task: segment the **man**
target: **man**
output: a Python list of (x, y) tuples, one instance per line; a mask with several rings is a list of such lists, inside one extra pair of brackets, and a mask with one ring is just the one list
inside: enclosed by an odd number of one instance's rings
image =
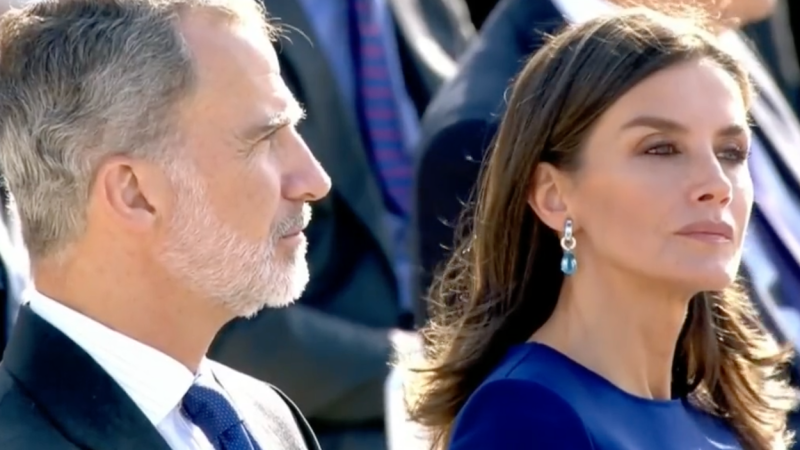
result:
[[(474, 32), (462, 0), (262, 0), (268, 10), (295, 31), (282, 44), (278, 55), (284, 78), (292, 91), (306, 108), (309, 116), (298, 129), (333, 180), (332, 194), (314, 206), (314, 220), (308, 231), (311, 281), (299, 304), (289, 309), (265, 311), (253, 320), (233, 322), (217, 339), (210, 355), (257, 378), (270, 380), (286, 392), (304, 411), (325, 450), (380, 450), (386, 447), (384, 385), (389, 373), (394, 345), (413, 346), (417, 336), (407, 331), (412, 326), (411, 267), (408, 237), (411, 176), (419, 117), (439, 85), (455, 73), (455, 59)], [(265, 348), (267, 342), (281, 342)]]
[[(319, 449), (300, 411), (275, 388), (203, 357), (217, 331), (232, 318), (251, 316), (263, 307), (284, 307), (300, 295), (308, 278), (303, 230), (309, 219), (308, 203), (326, 196), (331, 182), (294, 128), (303, 113), (283, 82), (271, 39), (276, 31), (264, 21), (261, 6), (248, 0), (51, 0), (5, 14), (0, 24), (0, 164), (17, 204), (37, 290), (21, 310), (0, 368), (0, 446), (3, 450), (60, 449), (248, 449)], [(281, 346), (279, 338), (263, 345)]]
[[(480, 163), (495, 133), (503, 111), (504, 92), (529, 55), (541, 46), (544, 37), (568, 23), (586, 20), (613, 9), (614, 5), (604, 0), (552, 0), (536, 2), (525, 0), (502, 0), (484, 26), (481, 37), (475, 41), (462, 61), (462, 71), (439, 92), (428, 110), (423, 126), (420, 164), (418, 168), (417, 211), (419, 261), (424, 271), (417, 288), (423, 293), (429, 287), (436, 266), (445, 262), (454, 239), (453, 227), (477, 180)], [(800, 158), (795, 150), (800, 147), (800, 127), (788, 103), (757, 57), (732, 30), (721, 34), (722, 41), (746, 63), (760, 92), (752, 110), (757, 138), (751, 150), (750, 169), (754, 180), (756, 203), (743, 258), (757, 307), (762, 311), (764, 319), (780, 339), (793, 343), (800, 352), (800, 230)], [(746, 23), (762, 19), (770, 13), (773, 0), (734, 0), (723, 3), (730, 8), (722, 13)], [(427, 316), (427, 304), (420, 302), (417, 321), (423, 322)], [(652, 0), (652, 4), (662, 4), (670, 0)]]

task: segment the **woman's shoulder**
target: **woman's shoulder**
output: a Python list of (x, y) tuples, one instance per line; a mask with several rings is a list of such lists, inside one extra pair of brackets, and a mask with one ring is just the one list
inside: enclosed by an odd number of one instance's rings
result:
[(583, 394), (590, 395), (590, 388), (594, 383), (592, 374), (586, 369), (559, 352), (545, 345), (534, 343), (527, 343), (513, 346), (485, 380), (483, 384), (489, 384), (503, 380), (517, 380), (547, 387), (553, 392), (571, 402), (578, 400)]
[(464, 450), (492, 448), (514, 449), (525, 443), (525, 449), (534, 444), (537, 449), (559, 449), (568, 448), (578, 450), (593, 448), (589, 434), (580, 416), (569, 399), (561, 395), (566, 386), (552, 383), (552, 379), (548, 374), (553, 371), (560, 372), (558, 361), (534, 345), (525, 345), (512, 348), (504, 359), (470, 397), (456, 418), (450, 445), (450, 450)]
[(557, 393), (539, 382), (516, 378), (497, 378), (483, 383), (470, 397), (455, 420), (449, 450), (474, 450), (490, 448), (501, 448), (511, 450), (519, 448), (535, 448), (543, 450), (570, 448), (576, 450), (587, 450), (593, 448), (589, 434), (581, 418), (569, 403)]

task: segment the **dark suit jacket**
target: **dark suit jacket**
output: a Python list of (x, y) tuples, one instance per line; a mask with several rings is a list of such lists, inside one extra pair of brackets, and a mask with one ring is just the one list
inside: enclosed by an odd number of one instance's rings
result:
[[(10, 257), (0, 250), (0, 356), (5, 348), (8, 333), (9, 313), (10, 296), (13, 295), (13, 291), (10, 287), (10, 281), (7, 258)], [(3, 183), (0, 183), (0, 213), (0, 233), (4, 233), (9, 234), (5, 225), (7, 218), (6, 210), (8, 203), (8, 192)]]
[[(65, 335), (35, 314), (27, 307), (22, 307), (4, 358), (0, 365), (0, 449), (7, 450), (145, 450), (169, 450), (169, 446), (129, 397), (95, 361)], [(310, 428), (294, 404), (279, 391), (268, 385), (216, 363), (212, 363), (212, 371), (219, 382), (224, 386), (254, 437), (258, 440), (260, 435), (279, 428), (287, 449), (320, 450)], [(289, 410), (281, 406), (281, 398)]]
[[(462, 69), (456, 77), (444, 85), (432, 102), (424, 118), (420, 163), (418, 168), (417, 205), (418, 260), (423, 269), (418, 288), (422, 293), (428, 290), (436, 267), (443, 263), (451, 252), (443, 247), (452, 248), (454, 239), (453, 225), (462, 210), (462, 203), (469, 199), (477, 181), (481, 161), (497, 129), (504, 107), (504, 93), (531, 53), (541, 47), (543, 33), (554, 33), (566, 24), (561, 12), (549, 1), (502, 0), (484, 25), (480, 37), (475, 40), (462, 59)], [(783, 115), (764, 107), (754, 108), (755, 130), (769, 153), (780, 159), (783, 153), (796, 152), (800, 142), (792, 139), (789, 129), (800, 130), (796, 119), (788, 108), (782, 108)], [(778, 339), (785, 341), (788, 334), (776, 314), (780, 301), (773, 290), (759, 292), (751, 291), (751, 297), (768, 325)], [(774, 82), (766, 71), (750, 71), (764, 99), (771, 105), (787, 104), (778, 88), (768, 89)], [(418, 323), (427, 320), (427, 304), (423, 300), (418, 307)], [(794, 415), (792, 429), (800, 429), (800, 418)]]
[(9, 326), (10, 320), (14, 311), (12, 307), (20, 304), (22, 291), (24, 287), (22, 284), (23, 279), (20, 275), (21, 271), (21, 263), (16, 248), (14, 248), (13, 239), (4, 217), (0, 217), (0, 356), (6, 344), (7, 336), (10, 331)]
[[(282, 76), (309, 114), (299, 127), (301, 135), (334, 182), (330, 195), (313, 206), (313, 219), (307, 231), (311, 281), (299, 303), (282, 310), (266, 310), (253, 319), (234, 322), (221, 333), (211, 350), (211, 356), (241, 371), (272, 382), (288, 393), (305, 413), (326, 450), (379, 450), (385, 447), (383, 390), (392, 351), (387, 331), (402, 324), (396, 278), (391, 265), (393, 251), (383, 222), (385, 207), (363, 143), (354, 111), (343, 96), (325, 56), (315, 45), (315, 32), (298, 0), (262, 0), (269, 15), (285, 26), (287, 36), (277, 47)], [(391, 0), (390, 5), (396, 24), (399, 50), (407, 88), (420, 114), (440, 84), (455, 73), (455, 57), (464, 47), (472, 29), (465, 8), (455, 0)]]
[(480, 29), (491, 12), (498, 2), (498, 0), (466, 0), (469, 10), (471, 19), (476, 28)]
[(0, 356), (3, 353), (9, 331), (9, 313), (10, 297), (13, 291), (10, 288), (10, 280), (6, 266), (5, 257), (0, 253)]

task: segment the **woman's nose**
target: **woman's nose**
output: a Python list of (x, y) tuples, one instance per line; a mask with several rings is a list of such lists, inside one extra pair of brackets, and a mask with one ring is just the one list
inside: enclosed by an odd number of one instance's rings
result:
[(732, 195), (732, 182), (722, 163), (712, 151), (712, 154), (698, 159), (692, 164), (694, 167), (692, 179), (694, 181), (692, 191), (692, 200), (699, 202), (716, 202), (722, 204), (726, 204), (730, 202)]

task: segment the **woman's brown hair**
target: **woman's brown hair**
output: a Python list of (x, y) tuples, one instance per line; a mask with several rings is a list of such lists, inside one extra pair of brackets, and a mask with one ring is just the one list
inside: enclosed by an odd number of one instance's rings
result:
[[(598, 118), (618, 99), (646, 77), (681, 62), (704, 59), (719, 65), (737, 82), (748, 105), (753, 94), (748, 76), (740, 63), (721, 47), (713, 34), (707, 31), (706, 18), (692, 11), (669, 16), (644, 9), (630, 9), (574, 26), (553, 38), (529, 60), (515, 82), (500, 128), (482, 173), (475, 205), (466, 224), (468, 231), (430, 290), (431, 320), (423, 331), (427, 343), (425, 367), (417, 370), (418, 379), (411, 387), (410, 410), (412, 418), (434, 431), (434, 448), (444, 448), (450, 437), (452, 422), (464, 404), (512, 345), (524, 342), (551, 317), (564, 279), (559, 266), (562, 251), (556, 233), (541, 222), (527, 205), (531, 176), (538, 164), (546, 162), (564, 171), (573, 171), (579, 164), (580, 149)], [(734, 285), (721, 292), (701, 292), (691, 299), (687, 316), (677, 344), (673, 366), (673, 397), (686, 397), (701, 409), (726, 420), (749, 450), (783, 448), (791, 438), (786, 429), (786, 414), (795, 405), (795, 396), (783, 377), (788, 356), (764, 330), (746, 295)]]

